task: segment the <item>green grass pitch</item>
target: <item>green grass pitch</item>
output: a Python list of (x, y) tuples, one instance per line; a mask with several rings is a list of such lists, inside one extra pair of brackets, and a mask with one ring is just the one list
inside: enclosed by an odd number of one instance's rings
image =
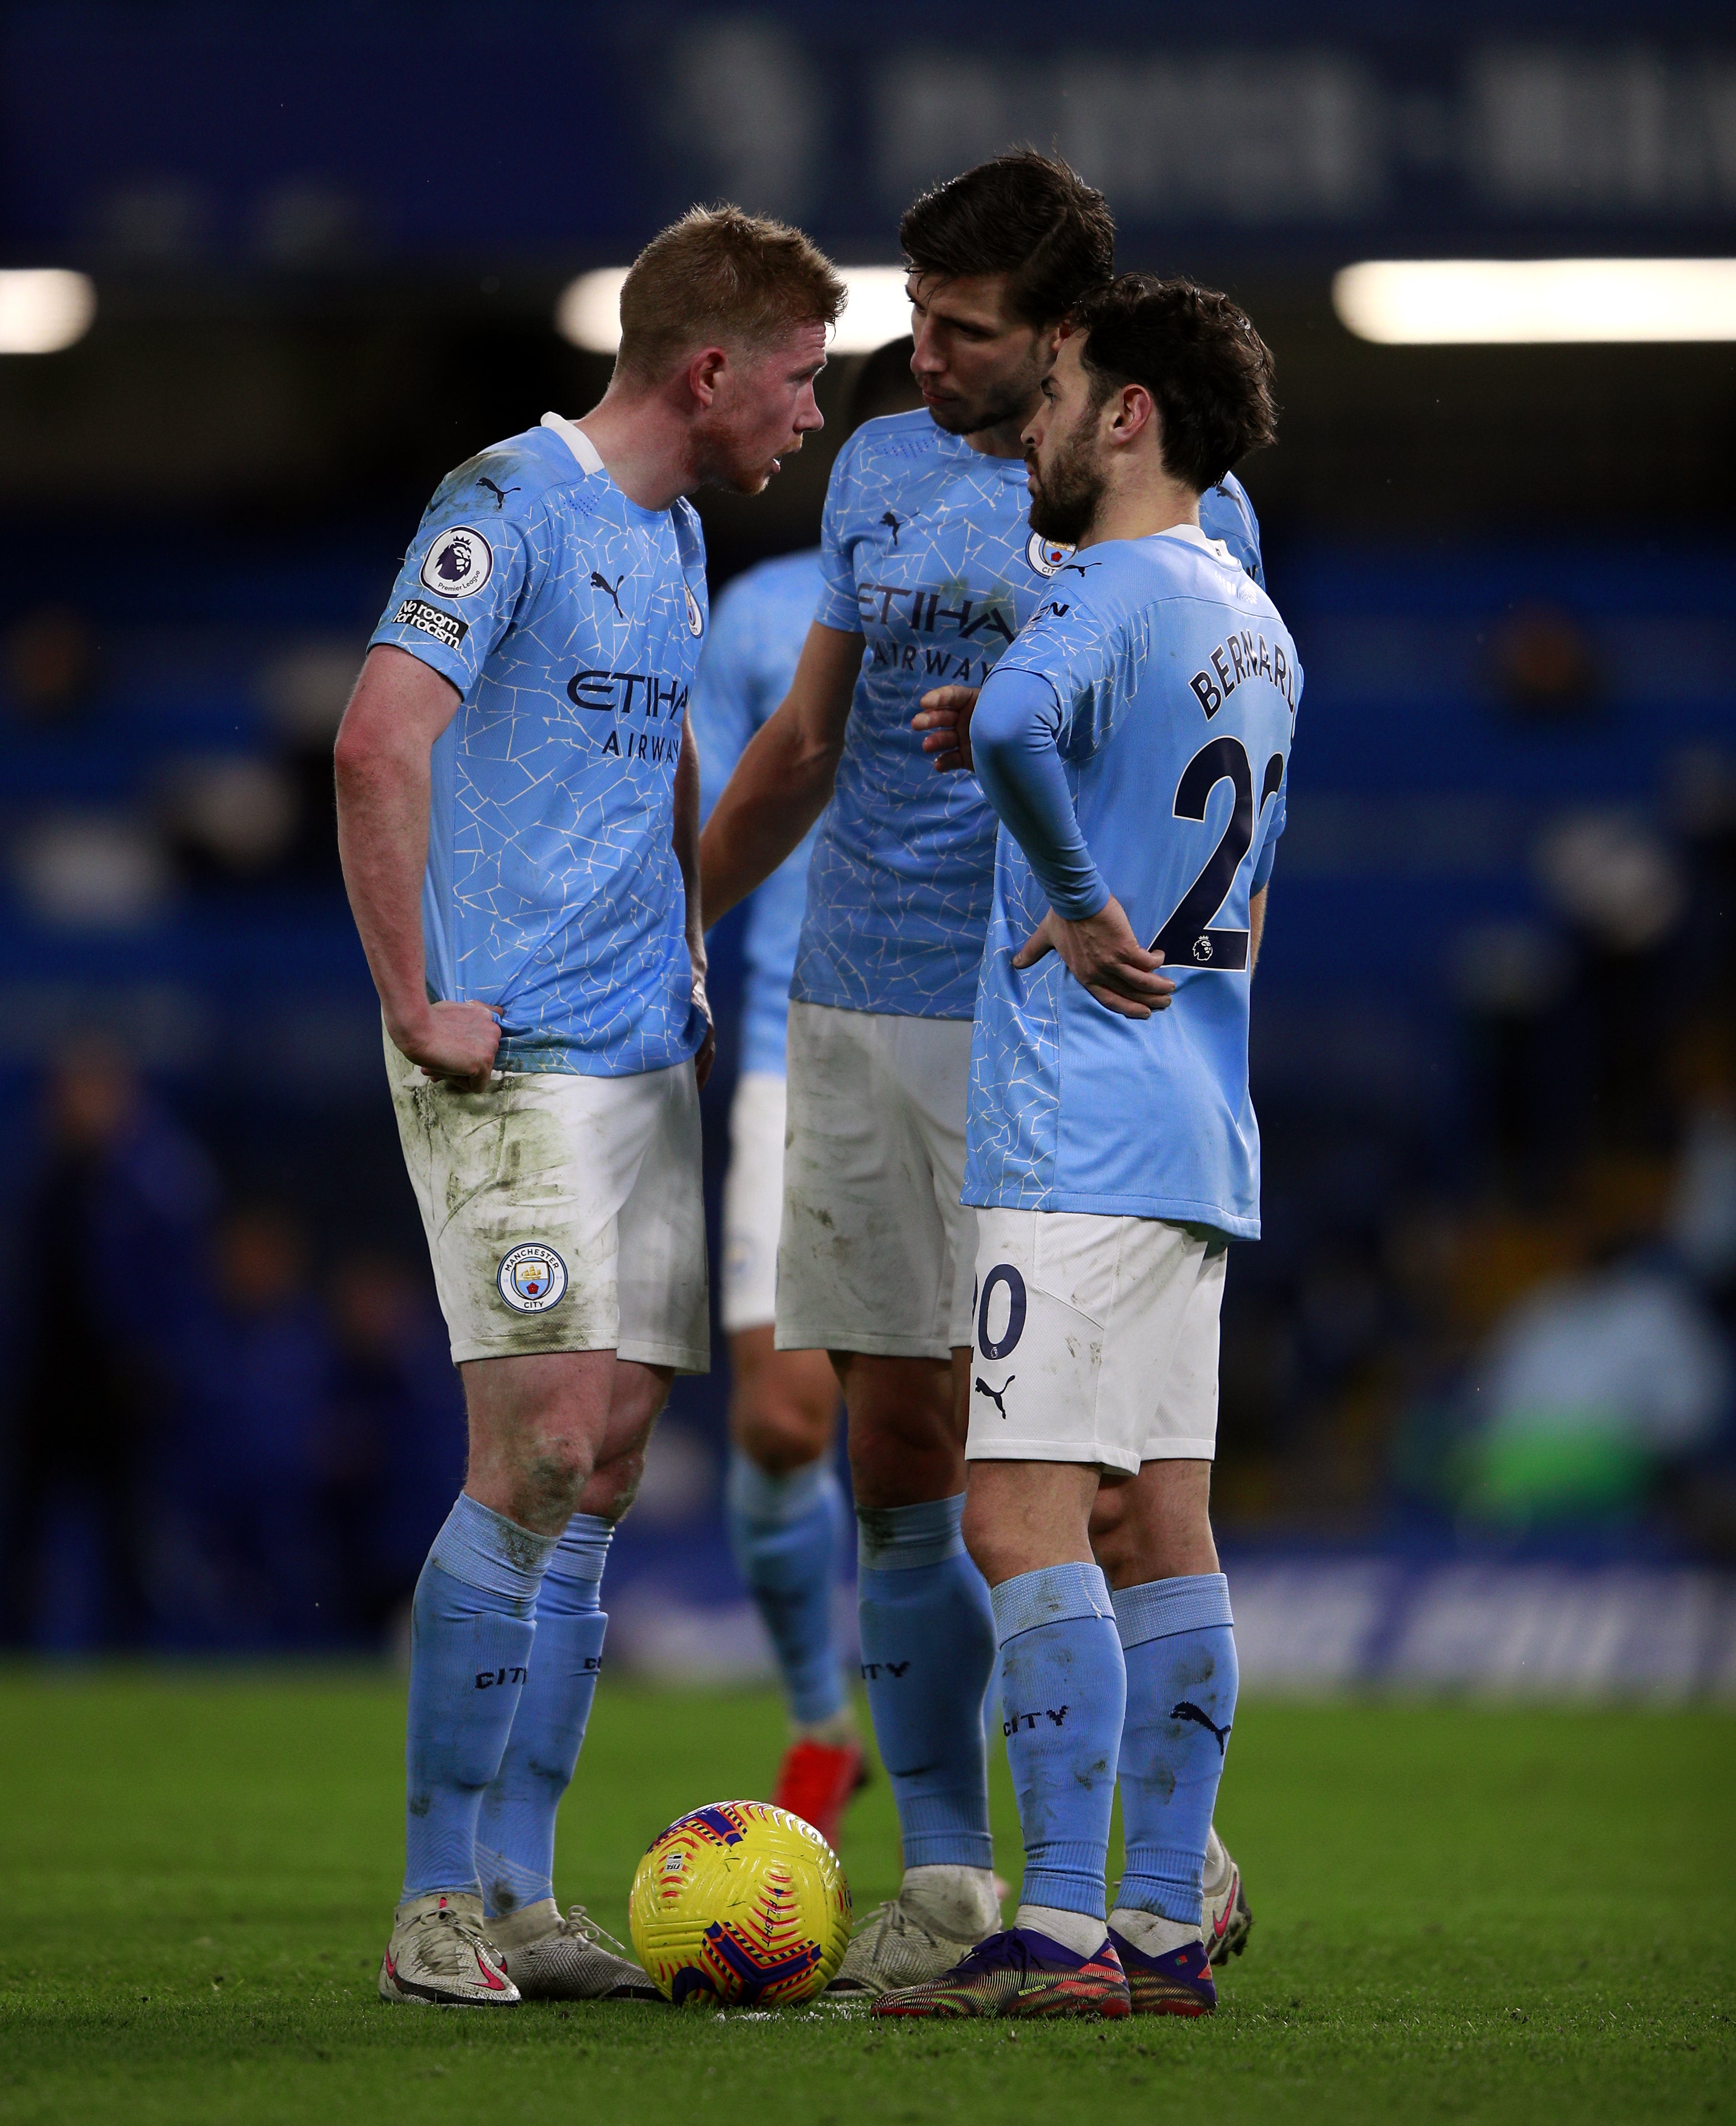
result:
[[(698, 2119), (794, 2126), (941, 2121), (1366, 2121), (1685, 2122), (1735, 2114), (1736, 1720), (1718, 1713), (1545, 1712), (1380, 1704), (1245, 1704), (1238, 1717), (1219, 1822), (1243, 1866), (1257, 1920), (1250, 1951), (1229, 1972), (1218, 2016), (1195, 2024), (898, 2026), (806, 2008), (766, 2016), (544, 2005), (498, 2014), (385, 2006), (374, 1982), (400, 1861), (401, 1684), (365, 1672), (40, 1674), (0, 1671), (0, 1822), (7, 1892), (0, 1925), (0, 2120), (9, 2122), (449, 2122), (545, 2116), (597, 2126), (686, 2126)], [(637, 1854), (665, 1821), (700, 1802), (766, 1791), (781, 1733), (771, 1697), (605, 1686), (563, 1825), (559, 1888), (625, 1934), (625, 1892)], [(884, 1781), (857, 1803), (843, 1849), (860, 1912), (894, 1886), (894, 1818)], [(1017, 1835), (1002, 1764), (995, 1797), (1002, 1870), (1017, 1873)]]

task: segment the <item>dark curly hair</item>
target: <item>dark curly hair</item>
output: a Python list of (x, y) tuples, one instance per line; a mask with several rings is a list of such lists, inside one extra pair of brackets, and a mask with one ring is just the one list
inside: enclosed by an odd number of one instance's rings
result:
[(1163, 463), (1171, 475), (1199, 493), (1218, 484), (1243, 456), (1276, 438), (1272, 357), (1247, 316), (1227, 295), (1182, 280), (1130, 272), (1085, 298), (1074, 314), (1083, 364), (1092, 382), (1094, 404), (1101, 406), (1112, 390), (1125, 384), (1138, 384), (1149, 392), (1161, 416)]
[(1007, 305), (1026, 324), (1051, 325), (1068, 314), (1087, 290), (1108, 283), (1114, 269), (1115, 222), (1103, 194), (1087, 185), (1066, 163), (1027, 147), (1007, 151), (919, 196), (901, 219), (899, 239), (911, 270), (948, 279), (1001, 273), (1008, 274)]

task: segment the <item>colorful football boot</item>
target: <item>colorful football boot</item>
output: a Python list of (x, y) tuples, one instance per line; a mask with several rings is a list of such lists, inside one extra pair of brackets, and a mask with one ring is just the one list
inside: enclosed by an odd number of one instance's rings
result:
[(873, 2015), (955, 2019), (976, 2016), (1021, 2018), (1079, 2016), (1121, 2019), (1130, 2014), (1129, 1987), (1111, 1937), (1091, 1955), (1079, 1955), (1051, 1938), (1032, 1930), (1014, 1928), (991, 1935), (946, 1973), (929, 1982), (881, 1993), (871, 2004)]
[(1146, 1955), (1115, 1929), (1109, 1930), (1110, 1952), (1124, 1971), (1132, 2015), (1164, 2015), (1196, 2016), (1213, 2013), (1218, 2002), (1204, 1943), (1196, 1941), (1158, 1956)]

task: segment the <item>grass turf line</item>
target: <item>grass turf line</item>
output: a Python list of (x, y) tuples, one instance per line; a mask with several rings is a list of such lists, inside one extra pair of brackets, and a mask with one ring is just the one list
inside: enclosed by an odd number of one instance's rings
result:
[[(1355, 1703), (1241, 1708), (1219, 1821), (1245, 1870), (1257, 1918), (1252, 1948), (1229, 1972), (1218, 2016), (1199, 2024), (894, 2025), (810, 2009), (760, 2016), (543, 2004), (499, 2014), (387, 2007), (373, 1991), (401, 1852), (401, 1684), (370, 1675), (0, 1674), (0, 1825), (10, 1896), (0, 1942), (0, 2120), (181, 2125), (488, 2119), (503, 2105), (557, 2104), (595, 2126), (654, 2126), (688, 2118), (798, 2126), (1026, 2118), (1097, 2122), (1465, 2120), (1686, 2121), (1732, 2114), (1736, 1831), (1729, 1803), (1736, 1721), (1716, 1713), (1547, 1713)], [(771, 1697), (605, 1686), (563, 1826), (559, 1887), (623, 1935), (630, 1872), (652, 1834), (688, 1806), (768, 1789), (782, 1730)], [(893, 1811), (883, 1779), (858, 1801), (843, 1845), (860, 1915), (894, 1886)], [(995, 1819), (1002, 1871), (1016, 1869), (1018, 1837), (1002, 1762)]]

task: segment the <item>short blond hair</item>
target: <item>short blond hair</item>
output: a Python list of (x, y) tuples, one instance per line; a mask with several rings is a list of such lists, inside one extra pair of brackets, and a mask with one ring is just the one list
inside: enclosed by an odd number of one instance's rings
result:
[(644, 247), (627, 276), (620, 299), (621, 333), (616, 368), (639, 381), (653, 382), (667, 374), (686, 351), (712, 343), (762, 347), (807, 324), (833, 324), (845, 304), (846, 284), (828, 258), (799, 229), (724, 204), (693, 207)]

